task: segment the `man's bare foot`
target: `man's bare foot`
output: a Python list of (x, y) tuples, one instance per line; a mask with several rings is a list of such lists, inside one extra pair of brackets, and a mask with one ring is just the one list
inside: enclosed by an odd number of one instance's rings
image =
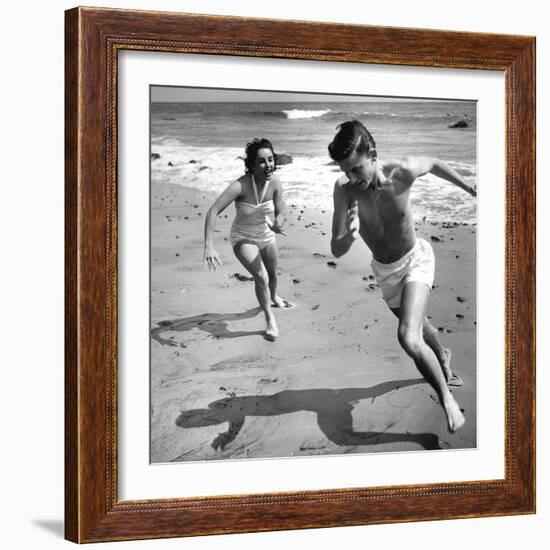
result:
[(465, 422), (465, 418), (459, 406), (451, 395), (450, 398), (444, 406), (444, 408), (447, 418), (448, 428), (449, 432), (454, 433), (463, 426)]
[(267, 325), (265, 333), (265, 338), (270, 341), (275, 341), (276, 338), (278, 338), (279, 334), (277, 325), (274, 316), (272, 319), (267, 321)]
[(463, 382), (461, 378), (457, 373), (453, 372), (450, 366), (452, 355), (452, 351), (448, 348), (444, 348), (444, 355), (440, 363), (440, 364), (448, 386), (462, 386)]
[(286, 300), (281, 298), (280, 296), (276, 295), (272, 300), (272, 305), (273, 307), (284, 308), (292, 308), (293, 304), (290, 302)]

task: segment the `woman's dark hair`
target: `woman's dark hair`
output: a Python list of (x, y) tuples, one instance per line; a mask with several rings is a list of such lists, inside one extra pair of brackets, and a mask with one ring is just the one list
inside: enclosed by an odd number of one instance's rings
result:
[(347, 158), (354, 152), (363, 153), (367, 153), (376, 148), (375, 142), (371, 134), (361, 122), (357, 120), (351, 120), (340, 124), (337, 128), (337, 132), (333, 140), (328, 147), (330, 157), (337, 162), (343, 161)]
[(256, 158), (258, 150), (264, 148), (270, 148), (274, 156), (275, 170), (277, 166), (276, 157), (272, 143), (267, 139), (263, 138), (261, 139), (255, 138), (251, 142), (247, 143), (245, 151), (245, 158), (244, 160), (246, 173), (250, 173), (253, 171)]

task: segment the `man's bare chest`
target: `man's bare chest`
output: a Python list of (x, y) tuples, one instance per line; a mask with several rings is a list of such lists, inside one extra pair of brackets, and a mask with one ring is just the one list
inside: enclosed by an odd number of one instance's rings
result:
[(410, 209), (410, 200), (409, 193), (404, 193), (396, 194), (394, 188), (390, 186), (376, 190), (367, 189), (366, 191), (353, 193), (352, 202), (356, 200), (358, 207), (358, 216), (362, 226), (372, 229), (390, 226), (402, 223), (404, 219), (409, 217)]

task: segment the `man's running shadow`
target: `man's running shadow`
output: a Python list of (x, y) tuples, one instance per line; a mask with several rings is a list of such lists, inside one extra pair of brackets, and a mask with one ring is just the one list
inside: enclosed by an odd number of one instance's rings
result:
[[(425, 383), (423, 378), (385, 382), (368, 388), (348, 388), (336, 390), (327, 389), (287, 390), (268, 396), (251, 396), (229, 397), (210, 403), (207, 409), (198, 409), (181, 412), (175, 423), (182, 428), (191, 428), (211, 426), (228, 422), (229, 426), (227, 431), (218, 435), (210, 445), (215, 449), (223, 449), (236, 438), (244, 424), (246, 416), (273, 416), (303, 411), (311, 411), (316, 413), (319, 427), (325, 436), (331, 441), (340, 446), (354, 446), (404, 442), (415, 442), (425, 449), (441, 449), (437, 435), (432, 433), (393, 433), (369, 431), (359, 432), (353, 430), (352, 410), (359, 400), (376, 398), (382, 395), (410, 386)], [(390, 421), (386, 429), (390, 429), (394, 422)]]
[(166, 345), (178, 347), (187, 347), (184, 343), (164, 337), (163, 334), (167, 332), (186, 332), (196, 328), (208, 333), (212, 336), (218, 338), (235, 338), (253, 335), (264, 335), (265, 331), (260, 330), (256, 331), (230, 331), (228, 328), (228, 322), (238, 320), (248, 319), (254, 317), (260, 313), (260, 307), (255, 307), (239, 313), (205, 313), (189, 317), (162, 321), (158, 322), (156, 327), (151, 330), (151, 337), (162, 345)]

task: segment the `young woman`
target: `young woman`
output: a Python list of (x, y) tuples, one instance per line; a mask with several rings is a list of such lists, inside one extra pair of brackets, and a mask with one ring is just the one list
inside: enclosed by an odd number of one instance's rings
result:
[(217, 199), (208, 211), (205, 223), (205, 241), (203, 266), (213, 270), (221, 266), (221, 261), (212, 244), (217, 216), (231, 203), (235, 202), (236, 216), (230, 231), (230, 239), (235, 255), (244, 267), (254, 278), (256, 296), (266, 319), (265, 337), (273, 342), (278, 336), (278, 329), (272, 307), (291, 307), (291, 305), (277, 295), (277, 272), (278, 250), (274, 233), (284, 234), (283, 227), (284, 222), (282, 188), (280, 180), (275, 173), (276, 167), (275, 154), (271, 142), (266, 139), (255, 139), (246, 146), (245, 173), (228, 187)]

